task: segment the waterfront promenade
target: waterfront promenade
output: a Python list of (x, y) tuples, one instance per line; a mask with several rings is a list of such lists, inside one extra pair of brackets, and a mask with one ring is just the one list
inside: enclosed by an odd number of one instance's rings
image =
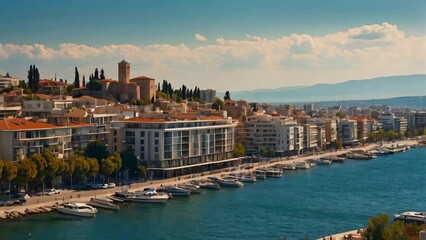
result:
[[(4, 218), (6, 216), (6, 212), (16, 211), (24, 213), (26, 209), (32, 210), (41, 207), (50, 207), (56, 204), (60, 204), (64, 202), (73, 201), (85, 202), (89, 201), (91, 197), (103, 197), (112, 195), (114, 192), (123, 190), (128, 187), (130, 191), (140, 190), (147, 187), (157, 187), (161, 185), (172, 185), (188, 181), (192, 179), (202, 179), (211, 176), (219, 177), (220, 175), (228, 173), (231, 169), (223, 169), (220, 173), (210, 174), (194, 174), (190, 176), (183, 176), (176, 178), (162, 180), (150, 182), (130, 184), (132, 186), (118, 187), (110, 189), (93, 190), (85, 191), (65, 191), (60, 194), (52, 196), (38, 196), (30, 198), (23, 206), (2, 207), (0, 210), (0, 218)], [(349, 149), (333, 152), (329, 152), (321, 154), (309, 156), (296, 156), (288, 160), (284, 158), (280, 159), (281, 158), (274, 159), (267, 162), (256, 163), (254, 168), (272, 166), (278, 163), (300, 162), (308, 159), (317, 158), (323, 156), (335, 155), (345, 153), (352, 150), (368, 150), (374, 148), (378, 144), (370, 144), (353, 149)], [(413, 145), (417, 143), (417, 141), (406, 140), (408, 141), (402, 141), (385, 144), (388, 145), (393, 145), (400, 144)], [(231, 173), (236, 173), (248, 171), (244, 169), (235, 170)]]

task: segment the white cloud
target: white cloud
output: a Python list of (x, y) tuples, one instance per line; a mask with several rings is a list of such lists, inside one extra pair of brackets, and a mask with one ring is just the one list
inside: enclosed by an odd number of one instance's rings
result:
[[(327, 35), (316, 37), (306, 34), (293, 34), (274, 39), (268, 39), (258, 36), (247, 35), (245, 39), (227, 39), (219, 36), (214, 43), (205, 43), (200, 46), (190, 47), (184, 44), (173, 45), (167, 44), (158, 44), (138, 46), (129, 44), (123, 45), (108, 45), (97, 47), (82, 44), (64, 43), (55, 48), (39, 44), (28, 45), (0, 44), (0, 64), (7, 62), (11, 58), (18, 58), (24, 65), (37, 64), (52, 60), (63, 65), (87, 67), (88, 71), (95, 65), (104, 68), (111, 78), (116, 78), (117, 63), (123, 56), (132, 63), (132, 75), (144, 74), (160, 79), (168, 79), (178, 84), (196, 85), (203, 87), (211, 87), (219, 89), (246, 89), (314, 84), (320, 82), (326, 83), (379, 76), (418, 73), (425, 73), (426, 59), (423, 54), (426, 50), (426, 36), (408, 36), (395, 25), (384, 23), (357, 27)], [(208, 41), (205, 37), (197, 33), (194, 37), (200, 41)], [(72, 79), (73, 70), (63, 74), (70, 74), (67, 79)], [(245, 81), (242, 86), (240, 81)]]
[(198, 41), (202, 42), (206, 42), (207, 40), (208, 39), (204, 36), (198, 33), (195, 34), (195, 39)]

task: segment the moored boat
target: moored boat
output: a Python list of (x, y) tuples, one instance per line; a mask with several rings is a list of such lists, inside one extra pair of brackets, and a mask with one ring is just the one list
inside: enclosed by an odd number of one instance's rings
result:
[(108, 198), (91, 198), (91, 199), (88, 203), (88, 205), (95, 207), (103, 208), (104, 209), (115, 210), (119, 210), (120, 208), (120, 207), (112, 202), (114, 201)]
[(191, 191), (191, 194), (199, 194), (201, 193), (200, 186), (198, 186), (193, 184), (187, 183), (183, 183), (185, 184), (179, 184), (178, 187), (185, 189), (187, 189)]
[(220, 188), (220, 187), (219, 183), (213, 182), (207, 180), (203, 180), (201, 181), (191, 181), (192, 184), (197, 185), (202, 189), (219, 190)]
[(171, 186), (166, 186), (155, 189), (157, 192), (161, 193), (161, 192), (170, 194), (172, 196), (189, 196), (191, 192), (191, 190), (182, 188), (181, 187)]
[(297, 162), (296, 164), (296, 168), (299, 169), (310, 169), (311, 167), (308, 163), (304, 162)]
[(245, 182), (249, 182), (253, 183), (257, 181), (255, 176), (252, 174), (243, 174), (240, 178), (239, 180), (244, 183)]
[(95, 217), (97, 212), (97, 209), (84, 203), (74, 202), (70, 203), (66, 203), (62, 206), (58, 207), (56, 210), (60, 213), (61, 213), (74, 216), (85, 217)]
[(266, 171), (259, 169), (255, 169), (257, 170), (253, 171), (253, 173), (257, 180), (262, 180), (266, 179)]
[(234, 187), (239, 188), (244, 186), (245, 185), (241, 182), (237, 180), (229, 179), (221, 179), (219, 182), (220, 186), (223, 187)]
[(273, 168), (268, 168), (264, 170), (266, 171), (266, 177), (279, 178), (283, 176), (283, 172), (279, 169)]
[(394, 220), (397, 221), (402, 221), (408, 223), (414, 222), (416, 223), (425, 224), (426, 222), (426, 212), (402, 212), (404, 213), (396, 214), (394, 216)]

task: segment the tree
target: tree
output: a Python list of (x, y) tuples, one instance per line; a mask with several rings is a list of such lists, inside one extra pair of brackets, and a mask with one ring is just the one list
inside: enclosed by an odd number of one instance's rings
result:
[(342, 144), (341, 140), (337, 139), (331, 142), (331, 147), (335, 149), (342, 149)]
[(101, 172), (106, 176), (109, 178), (109, 177), (115, 170), (115, 163), (110, 159), (112, 158), (106, 158), (101, 161)]
[(18, 167), (17, 165), (11, 162), (7, 161), (3, 161), (3, 165), (1, 179), (3, 181), (7, 181), (9, 182), (13, 180), (17, 177)]
[(37, 171), (37, 166), (34, 162), (29, 159), (24, 159), (19, 162), (17, 166), (18, 168), (18, 170), (17, 175), (15, 179), (18, 184), (22, 186), (27, 184), (31, 181), (36, 178), (38, 172)]
[(94, 80), (88, 81), (90, 82), (86, 84), (86, 86), (89, 90), (94, 91), (100, 91), (102, 90), (102, 86), (101, 82), (97, 79), (92, 79)]
[(100, 78), (99, 77), (99, 73), (98, 68), (95, 68), (94, 76), (94, 80), (95, 79), (99, 80)]
[(341, 112), (338, 112), (334, 115), (342, 119), (343, 118), (347, 117), (346, 116), (345, 114)]
[(139, 175), (139, 177), (143, 178), (147, 176), (147, 170), (146, 166), (145, 166), (142, 164), (141, 164), (137, 166), (137, 171)]
[(38, 69), (35, 65), (30, 65), (30, 68), (28, 72), (28, 85), (32, 93), (36, 93), (38, 89), (38, 86), (40, 77)]
[(89, 163), (90, 169), (87, 173), (87, 177), (95, 178), (95, 176), (99, 173), (100, 167), (97, 159), (95, 158), (86, 158), (87, 162)]
[(368, 240), (388, 240), (395, 239), (401, 240), (418, 239), (418, 234), (423, 228), (422, 226), (415, 223), (408, 224), (401, 221), (397, 221), (390, 223), (389, 219), (389, 215), (382, 213), (378, 216), (374, 216), (369, 219), (367, 228), (365, 230), (362, 234), (363, 237)]
[(373, 240), (386, 239), (386, 228), (388, 227), (389, 223), (389, 215), (383, 213), (378, 216), (374, 216), (368, 220), (368, 225), (364, 234), (365, 237), (369, 240)]
[(105, 70), (101, 69), (100, 74), (100, 80), (106, 79), (105, 78), (104, 71)]
[(2, 175), (4, 163), (1, 159), (0, 161), (0, 183), (2, 180)]
[(95, 158), (99, 161), (97, 162), (101, 162), (101, 160), (107, 158), (108, 156), (108, 152), (107, 152), (105, 144), (100, 140), (96, 139), (98, 140), (91, 141), (86, 147), (84, 155), (88, 158)]
[(46, 169), (45, 170), (46, 177), (47, 179), (51, 179), (55, 177), (58, 172), (60, 168), (60, 160), (47, 149), (44, 149), (42, 155), (46, 161), (47, 165)]
[(233, 153), (234, 157), (241, 157), (245, 156), (245, 148), (241, 143), (237, 143), (235, 146), (234, 151)]
[(224, 104), (222, 100), (220, 98), (216, 97), (213, 102), (212, 107), (212, 109), (221, 110), (223, 110), (223, 106)]
[(47, 167), (47, 163), (44, 157), (40, 154), (33, 154), (29, 159), (34, 163), (36, 164), (37, 170), (37, 174), (35, 178), (36, 180), (41, 182), (44, 181), (45, 177), (45, 170)]
[(75, 67), (75, 77), (74, 84), (75, 88), (79, 88), (80, 86), (80, 82), (79, 73), (77, 67)]
[(129, 176), (132, 177), (133, 177), (136, 172), (137, 174), (138, 168), (138, 161), (133, 151), (129, 151), (125, 150), (127, 151), (122, 151), (120, 154), (122, 161), (122, 168), (127, 171), (129, 172)]
[(224, 98), (224, 100), (231, 100), (230, 96), (230, 92), (228, 91), (226, 91)]
[(110, 155), (111, 161), (115, 164), (115, 168), (114, 172), (115, 172), (119, 171), (122, 167), (122, 159), (119, 153), (115, 152), (111, 157)]
[(66, 160), (61, 162), (61, 172), (63, 177), (68, 177), (70, 178), (71, 188), (72, 190), (73, 186), (73, 176), (75, 169), (76, 165), (75, 156), (72, 156)]
[(81, 180), (85, 179), (86, 176), (90, 169), (90, 165), (88, 161), (87, 161), (85, 157), (78, 157), (76, 158), (75, 159), (75, 168), (74, 175), (77, 180)]
[(82, 82), (82, 87), (86, 87), (86, 84), (85, 75), (83, 75)]

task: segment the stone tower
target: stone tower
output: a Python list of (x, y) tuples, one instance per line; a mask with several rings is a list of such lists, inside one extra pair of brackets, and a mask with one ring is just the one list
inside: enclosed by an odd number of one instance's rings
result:
[(128, 91), (127, 87), (129, 82), (130, 74), (130, 63), (129, 63), (123, 59), (122, 61), (118, 63), (118, 94), (120, 94), (116, 97), (121, 99), (117, 99), (120, 100), (126, 99), (128, 98), (127, 89)]

